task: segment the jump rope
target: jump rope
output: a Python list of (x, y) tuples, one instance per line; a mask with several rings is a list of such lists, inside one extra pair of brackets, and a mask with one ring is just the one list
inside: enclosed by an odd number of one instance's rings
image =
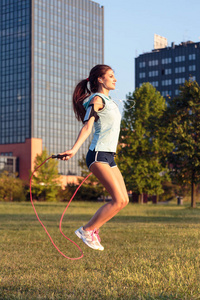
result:
[[(30, 180), (30, 198), (32, 206), (34, 210), (36, 216), (39, 222), (42, 226), (49, 238), (51, 242), (58, 252), (64, 257), (71, 260), (78, 260), (82, 258), (83, 258), (84, 255), (82, 249), (72, 240), (65, 235), (62, 230), (62, 224), (63, 218), (71, 202), (74, 198), (76, 194), (82, 185), (89, 177), (92, 173), (91, 173), (85, 177), (83, 181), (80, 184), (75, 191), (73, 195), (69, 201), (62, 215), (60, 220), (59, 227), (60, 232), (63, 236), (77, 247), (81, 254), (82, 255), (76, 258), (72, 258), (67, 256), (57, 247), (42, 221), (40, 219), (35, 208), (32, 197), (32, 189), (31, 191), (32, 183), (32, 179), (35, 172), (50, 159), (59, 159), (64, 157), (67, 155), (63, 155), (57, 154), (59, 155), (53, 155), (49, 157), (43, 162), (38, 166), (36, 168), (32, 173)], [(133, 100), (125, 100), (128, 101), (135, 101)], [(134, 102), (134, 104), (131, 108), (136, 104)], [(121, 102), (122, 102), (122, 100), (118, 100)]]
[(59, 227), (60, 232), (64, 237), (65, 238), (75, 245), (79, 250), (81, 254), (82, 255), (76, 258), (72, 258), (67, 256), (57, 247), (42, 221), (40, 219), (35, 208), (32, 197), (32, 192), (31, 188), (32, 184), (32, 179), (35, 172), (50, 159), (61, 158), (66, 156), (67, 155), (63, 155), (57, 154), (59, 155), (53, 155), (49, 157), (36, 168), (33, 172), (30, 179), (30, 197), (31, 203), (37, 218), (40, 223), (48, 236), (51, 242), (58, 252), (64, 257), (71, 260), (77, 260), (83, 258), (83, 252), (79, 246), (72, 240), (65, 235), (62, 230), (62, 224), (63, 218), (71, 202), (75, 196), (77, 192), (82, 185), (88, 178), (92, 173), (91, 173), (84, 178), (84, 179), (78, 187), (69, 201), (68, 204), (63, 212), (63, 213), (60, 220)]

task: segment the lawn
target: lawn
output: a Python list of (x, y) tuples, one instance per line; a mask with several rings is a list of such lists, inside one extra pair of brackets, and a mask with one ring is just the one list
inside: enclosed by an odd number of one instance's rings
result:
[[(168, 205), (135, 205), (131, 203), (114, 218), (102, 227), (100, 234), (104, 251), (96, 251), (89, 248), (75, 236), (74, 231), (86, 222), (102, 203), (72, 202), (64, 217), (62, 226), (63, 232), (80, 246), (84, 253), (84, 258), (75, 261), (69, 260), (61, 256), (52, 245), (47, 235), (37, 220), (30, 203), (0, 203), (0, 299), (88, 299), (200, 299), (200, 244), (199, 240), (200, 226), (200, 209), (191, 209), (188, 205), (178, 206), (174, 204)], [(66, 203), (39, 203), (35, 205), (41, 219), (44, 223), (56, 244), (67, 256), (74, 257), (80, 256), (79, 250), (59, 233), (59, 222)]]

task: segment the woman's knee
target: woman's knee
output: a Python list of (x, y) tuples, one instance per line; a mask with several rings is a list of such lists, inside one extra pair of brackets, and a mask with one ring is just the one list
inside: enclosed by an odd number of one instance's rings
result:
[(119, 199), (116, 200), (118, 201), (114, 201), (114, 204), (117, 210), (119, 211), (125, 207), (129, 202), (129, 201), (128, 197), (122, 197)]
[(128, 195), (124, 197), (123, 202), (123, 207), (127, 206), (129, 202), (129, 198)]
[(125, 206), (129, 204), (129, 198), (128, 193), (125, 201), (125, 204), (126, 202)]
[(127, 193), (123, 195), (122, 202), (123, 207), (125, 207), (129, 202), (129, 197)]

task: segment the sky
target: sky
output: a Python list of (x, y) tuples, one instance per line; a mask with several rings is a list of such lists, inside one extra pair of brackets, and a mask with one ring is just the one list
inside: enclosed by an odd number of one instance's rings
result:
[(177, 45), (183, 42), (190, 40), (194, 42), (200, 42), (200, 0), (112, 0), (97, 0), (96, 2), (104, 7), (104, 26), (105, 32), (104, 37), (105, 41), (104, 52), (104, 63), (110, 65), (115, 72), (117, 80), (116, 90), (110, 95), (114, 98), (123, 100), (126, 99), (126, 95), (135, 90), (135, 58), (144, 53), (152, 51), (154, 42), (154, 33), (167, 38), (169, 47), (173, 41)]

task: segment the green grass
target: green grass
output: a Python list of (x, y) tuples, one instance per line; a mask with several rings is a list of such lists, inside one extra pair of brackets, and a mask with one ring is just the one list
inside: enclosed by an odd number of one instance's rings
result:
[[(100, 203), (72, 202), (63, 220), (63, 232), (79, 244), (84, 252), (84, 256), (81, 260), (73, 261), (63, 258), (52, 245), (46, 234), (36, 218), (30, 203), (0, 203), (0, 299), (101, 299), (200, 299), (200, 244), (199, 240), (200, 226), (200, 209), (191, 209), (187, 206), (165, 205), (136, 205), (130, 204), (109, 222), (102, 227), (100, 234), (102, 243), (105, 248), (103, 252), (93, 250), (84, 245), (75, 235), (74, 231), (88, 220), (101, 204)], [(58, 246), (67, 256), (78, 257), (80, 254), (76, 247), (59, 234), (59, 221), (65, 207), (65, 203), (40, 203), (35, 205), (39, 215)]]

